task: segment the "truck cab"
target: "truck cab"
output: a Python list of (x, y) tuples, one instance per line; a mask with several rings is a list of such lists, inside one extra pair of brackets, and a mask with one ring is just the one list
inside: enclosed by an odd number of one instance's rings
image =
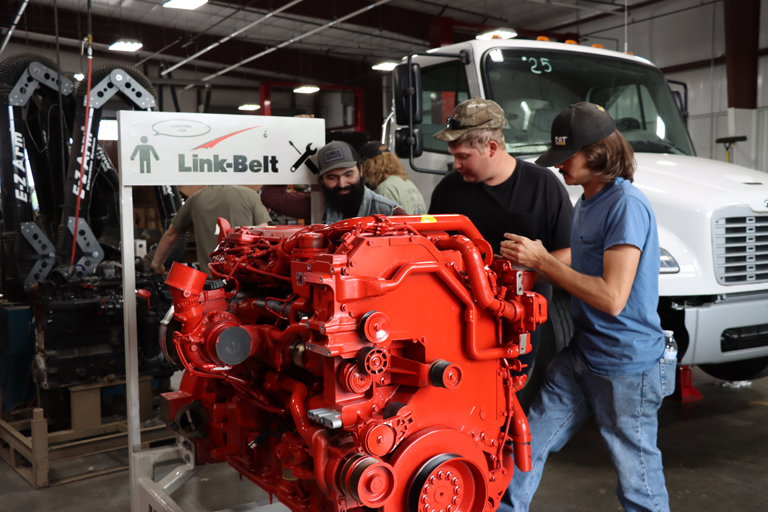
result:
[[(464, 42), (410, 57), (395, 70), (395, 109), (384, 123), (384, 142), (395, 149), (428, 204), (433, 188), (454, 163), (446, 143), (433, 139), (433, 134), (442, 129), (457, 104), (472, 97), (492, 98), (504, 109), (509, 125), (504, 130), (507, 152), (517, 158), (533, 161), (550, 146), (550, 126), (555, 115), (570, 104), (585, 101), (601, 105), (612, 115), (618, 129), (634, 149), (637, 166), (634, 184), (648, 196), (656, 215), (660, 242), (659, 311), (663, 328), (673, 330), (680, 346), (679, 364), (698, 365), (709, 374), (725, 380), (746, 380), (768, 375), (768, 177), (763, 173), (731, 164), (697, 157), (685, 125), (683, 96), (674, 94), (662, 73), (647, 59), (600, 48), (541, 41), (494, 40)], [(418, 119), (418, 106), (421, 111), (421, 122), (404, 121), (404, 108)], [(581, 193), (581, 187), (566, 187), (574, 204)]]

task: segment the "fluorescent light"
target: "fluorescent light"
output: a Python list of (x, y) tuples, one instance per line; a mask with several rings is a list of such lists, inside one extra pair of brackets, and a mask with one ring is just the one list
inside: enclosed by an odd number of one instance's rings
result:
[(476, 36), (476, 39), (480, 40), (503, 39), (508, 39), (516, 37), (518, 35), (517, 32), (511, 29), (498, 29), (493, 31), (482, 34)]
[(388, 71), (392, 71), (397, 65), (397, 63), (393, 62), (382, 62), (384, 63), (377, 64), (373, 66), (372, 67), (373, 70)]
[(243, 104), (238, 107), (238, 110), (247, 111), (253, 111), (258, 110), (260, 109), (260, 105), (256, 104)]
[(99, 124), (97, 140), (118, 140), (118, 125), (116, 120), (108, 120), (102, 119)]
[(168, 8), (180, 9), (189, 10), (193, 10), (207, 3), (209, 0), (169, 0), (163, 4), (163, 7)]
[(319, 87), (313, 86), (300, 86), (302, 87), (295, 88), (292, 92), (299, 94), (310, 94), (318, 92), (320, 90)]
[(75, 80), (80, 81), (82, 81), (85, 77), (85, 75), (81, 73), (75, 73), (74, 76)]
[(137, 40), (133, 39), (122, 39), (112, 44), (108, 49), (112, 51), (129, 52), (134, 52), (142, 48), (143, 44)]

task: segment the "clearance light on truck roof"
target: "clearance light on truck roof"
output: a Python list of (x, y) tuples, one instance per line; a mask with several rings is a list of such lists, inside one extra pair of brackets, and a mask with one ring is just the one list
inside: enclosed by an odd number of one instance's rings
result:
[(503, 39), (508, 39), (516, 37), (518, 35), (517, 32), (511, 29), (498, 29), (493, 31), (482, 34), (476, 36), (476, 39), (480, 40)]
[(546, 36), (538, 36), (536, 40), (539, 41), (550, 41), (550, 39)]

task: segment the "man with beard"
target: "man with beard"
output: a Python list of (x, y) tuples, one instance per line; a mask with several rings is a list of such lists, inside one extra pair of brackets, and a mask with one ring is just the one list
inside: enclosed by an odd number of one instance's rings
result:
[[(357, 152), (350, 144), (342, 141), (335, 141), (326, 145), (318, 151), (317, 158), (318, 176), (323, 191), (325, 207), (322, 223), (331, 224), (347, 218), (370, 216), (375, 214), (392, 215), (405, 215), (406, 211), (394, 202), (373, 192), (365, 186)], [(261, 199), (264, 205), (281, 214), (296, 218), (309, 219), (311, 210), (309, 193), (288, 193), (284, 186), (263, 186)]]

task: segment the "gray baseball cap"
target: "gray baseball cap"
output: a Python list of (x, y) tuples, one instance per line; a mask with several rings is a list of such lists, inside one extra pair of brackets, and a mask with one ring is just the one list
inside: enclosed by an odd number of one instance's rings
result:
[(318, 176), (321, 176), (327, 172), (334, 169), (355, 167), (359, 160), (357, 152), (351, 145), (346, 142), (340, 141), (333, 141), (320, 148), (317, 155), (318, 170)]
[(433, 135), (437, 139), (446, 142), (450, 142), (458, 139), (473, 129), (497, 129), (509, 125), (503, 110), (495, 101), (474, 97), (459, 104), (455, 108), (452, 116), (447, 119), (447, 127)]

